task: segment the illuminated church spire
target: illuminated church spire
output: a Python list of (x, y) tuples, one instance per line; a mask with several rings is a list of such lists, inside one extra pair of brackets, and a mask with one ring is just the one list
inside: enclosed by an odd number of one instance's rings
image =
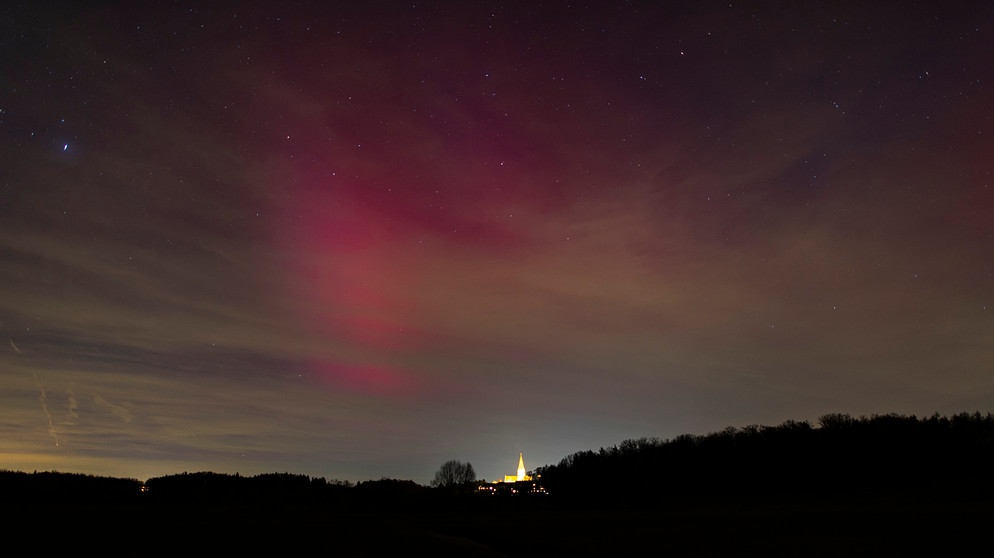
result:
[(524, 465), (523, 457), (523, 453), (519, 453), (519, 461), (516, 474), (504, 475), (503, 480), (497, 480), (493, 482), (513, 483), (521, 481), (531, 481), (533, 480), (532, 476), (528, 475)]

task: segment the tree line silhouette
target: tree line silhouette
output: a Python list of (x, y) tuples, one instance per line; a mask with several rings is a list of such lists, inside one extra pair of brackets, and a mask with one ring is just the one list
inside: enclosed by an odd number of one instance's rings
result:
[(979, 500), (994, 495), (990, 472), (994, 460), (994, 415), (976, 413), (922, 418), (892, 414), (855, 417), (845, 414), (822, 415), (817, 425), (790, 420), (776, 426), (731, 427), (705, 435), (681, 435), (673, 439), (645, 438), (627, 440), (612, 447), (578, 452), (537, 470), (549, 492), (571, 502), (616, 503), (646, 505), (676, 503), (756, 500), (886, 498)]
[[(750, 425), (702, 435), (683, 434), (672, 439), (650, 438), (629, 439), (607, 449), (579, 451), (534, 471), (553, 499), (561, 505), (599, 505), (616, 504), (650, 506), (752, 499), (849, 498), (872, 494), (906, 498), (990, 499), (994, 494), (990, 471), (994, 461), (994, 415), (977, 413), (921, 418), (893, 414), (856, 417), (844, 414), (826, 414), (815, 424), (790, 420), (774, 426)], [(399, 508), (451, 503), (451, 498), (475, 494), (465, 489), (470, 463), (449, 461), (438, 472), (461, 482), (433, 481), (431, 488), (409, 480), (383, 479), (354, 483), (287, 473), (275, 473), (250, 476), (209, 472), (184, 473), (153, 478), (146, 481), (65, 473), (0, 471), (0, 486), (7, 501), (136, 501), (194, 505), (222, 502), (242, 504), (311, 506), (346, 505), (359, 509)], [(458, 480), (445, 468), (455, 463), (462, 467)]]
[(948, 417), (823, 415), (815, 424), (790, 420), (775, 426), (730, 427), (710, 434), (626, 440), (612, 447), (577, 452), (534, 471), (548, 496), (491, 496), (462, 481), (472, 475), (468, 462), (440, 468), (442, 482), (427, 487), (409, 480), (383, 479), (353, 483), (288, 473), (247, 476), (207, 472), (183, 473), (143, 481), (65, 473), (0, 471), (0, 493), (4, 500), (0, 526), (51, 551), (60, 544), (66, 550), (113, 541), (121, 553), (150, 548), (161, 553), (263, 551), (286, 554), (310, 552), (316, 543), (327, 545), (341, 555), (415, 554), (416, 548), (447, 555), (563, 555), (588, 556), (641, 554), (647, 545), (662, 554), (723, 556), (744, 551), (763, 555), (850, 556), (913, 554), (932, 548), (938, 556), (986, 542), (994, 501), (994, 414), (964, 413)]

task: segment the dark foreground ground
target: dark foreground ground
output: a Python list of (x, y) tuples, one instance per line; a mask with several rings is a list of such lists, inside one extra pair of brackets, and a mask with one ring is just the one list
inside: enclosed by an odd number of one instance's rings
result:
[(3, 527), (9, 545), (50, 555), (57, 552), (96, 551), (105, 555), (186, 556), (190, 555), (373, 556), (643, 556), (908, 556), (912, 555), (963, 556), (989, 551), (989, 534), (994, 514), (989, 501), (969, 500), (922, 502), (867, 498), (860, 501), (752, 503), (658, 505), (640, 509), (621, 506), (563, 506), (550, 499), (544, 501), (458, 504), (447, 510), (435, 505), (427, 509), (356, 509), (316, 510), (301, 506), (213, 505), (137, 502), (104, 504), (31, 502), (5, 506)]

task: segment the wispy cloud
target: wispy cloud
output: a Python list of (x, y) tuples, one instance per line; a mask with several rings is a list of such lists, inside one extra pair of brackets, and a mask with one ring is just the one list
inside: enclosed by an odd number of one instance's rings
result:
[(98, 395), (94, 397), (94, 402), (100, 407), (108, 411), (113, 415), (119, 418), (126, 423), (130, 423), (133, 419), (133, 415), (130, 409), (125, 406), (112, 403), (103, 397)]
[(32, 372), (36, 383), (40, 392), (39, 399), (43, 411), (46, 417), (48, 428), (48, 432), (52, 437), (56, 446), (60, 445), (58, 436), (53, 423), (52, 416), (48, 409), (45, 389), (38, 377), (37, 372)]

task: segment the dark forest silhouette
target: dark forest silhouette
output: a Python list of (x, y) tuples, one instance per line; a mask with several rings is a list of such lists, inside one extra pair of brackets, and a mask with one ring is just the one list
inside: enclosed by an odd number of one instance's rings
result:
[(659, 551), (691, 551), (696, 555), (753, 549), (767, 555), (876, 555), (931, 548), (945, 552), (980, 540), (994, 514), (994, 414), (965, 413), (947, 417), (825, 415), (816, 423), (788, 421), (776, 426), (746, 426), (703, 435), (682, 435), (672, 439), (644, 438), (627, 440), (607, 449), (581, 451), (533, 471), (549, 494), (540, 496), (496, 495), (466, 489), (466, 485), (428, 487), (409, 480), (384, 479), (353, 483), (286, 473), (245, 476), (209, 472), (183, 473), (143, 481), (65, 473), (0, 471), (5, 526), (22, 533), (34, 531), (73, 533), (78, 539), (112, 528), (115, 537), (139, 537), (138, 545), (152, 532), (161, 547), (182, 550), (195, 541), (200, 549), (208, 540), (217, 550), (256, 549), (265, 544), (298, 545), (329, 536), (346, 556), (418, 548), (449, 549), (453, 555), (532, 555), (567, 550), (574, 555), (624, 554), (649, 542)]
[[(747, 426), (704, 435), (683, 435), (671, 440), (647, 438), (628, 440), (610, 448), (574, 453), (557, 464), (538, 469), (549, 491), (576, 502), (647, 504), (669, 501), (724, 500), (738, 498), (770, 499), (859, 497), (873, 495), (911, 498), (930, 497), (972, 499), (992, 496), (991, 469), (994, 457), (994, 415), (963, 414), (947, 417), (936, 415), (925, 419), (891, 414), (857, 418), (840, 413), (821, 416), (817, 428), (807, 422), (788, 421), (776, 426)], [(611, 479), (616, 482), (589, 483), (592, 478)], [(638, 481), (635, 487), (621, 481)]]

